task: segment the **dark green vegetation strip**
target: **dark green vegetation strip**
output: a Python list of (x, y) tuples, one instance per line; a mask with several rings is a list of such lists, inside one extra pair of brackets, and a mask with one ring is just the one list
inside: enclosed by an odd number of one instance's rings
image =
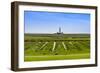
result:
[(90, 39), (90, 35), (88, 34), (65, 34), (61, 35), (53, 34), (25, 34), (25, 42), (31, 42), (42, 41), (40, 42), (47, 41), (71, 41), (69, 40), (74, 41), (82, 41), (80, 40), (87, 41), (85, 40), (89, 41)]

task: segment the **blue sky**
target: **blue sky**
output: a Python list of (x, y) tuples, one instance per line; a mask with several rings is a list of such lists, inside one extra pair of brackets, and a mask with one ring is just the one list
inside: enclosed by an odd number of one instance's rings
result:
[(25, 33), (54, 33), (58, 32), (59, 27), (61, 27), (63, 33), (90, 33), (90, 14), (76, 13), (69, 13), (53, 12), (43, 12), (39, 11), (41, 12), (37, 11), (39, 12), (35, 11), (24, 11), (24, 27)]

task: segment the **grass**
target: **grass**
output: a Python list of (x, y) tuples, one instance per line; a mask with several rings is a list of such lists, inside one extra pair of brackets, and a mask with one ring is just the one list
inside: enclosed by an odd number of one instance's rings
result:
[(90, 58), (90, 54), (88, 53), (84, 53), (86, 54), (77, 54), (63, 55), (52, 55), (38, 56), (25, 56), (25, 60), (23, 61), (42, 61), (55, 60), (66, 60), (79, 59), (86, 59)]
[[(40, 61), (55, 60), (63, 60), (78, 59), (89, 59), (90, 57), (90, 39), (89, 35), (81, 34), (80, 36), (79, 34), (74, 37), (74, 33), (73, 35), (62, 35), (64, 36), (50, 35), (50, 34), (46, 36), (46, 34), (41, 36), (42, 35), (36, 36), (38, 35), (30, 35), (32, 34), (28, 35), (27, 33), (27, 37), (25, 34), (24, 51), (25, 49), (24, 54), (24, 61), (28, 62), (29, 61)], [(54, 43), (55, 41), (56, 45), (54, 47)], [(68, 37), (69, 36), (71, 37)]]

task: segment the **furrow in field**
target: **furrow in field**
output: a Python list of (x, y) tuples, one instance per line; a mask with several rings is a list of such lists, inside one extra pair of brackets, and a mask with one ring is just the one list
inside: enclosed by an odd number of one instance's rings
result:
[(45, 46), (46, 46), (48, 42), (45, 42), (40, 49), (41, 49)]
[(52, 51), (54, 51), (56, 44), (56, 42), (54, 42), (53, 46)]
[(67, 47), (66, 47), (64, 42), (62, 42), (62, 44), (65, 50), (67, 50)]

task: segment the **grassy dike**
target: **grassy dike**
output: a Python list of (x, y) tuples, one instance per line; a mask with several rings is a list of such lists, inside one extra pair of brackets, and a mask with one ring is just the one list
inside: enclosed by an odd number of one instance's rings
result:
[(25, 57), (24, 61), (42, 61), (55, 60), (66, 60), (79, 59), (86, 59), (90, 58), (90, 54), (88, 53), (84, 53), (86, 54), (77, 54), (63, 55), (52, 55), (38, 56), (25, 56), (24, 59)]

